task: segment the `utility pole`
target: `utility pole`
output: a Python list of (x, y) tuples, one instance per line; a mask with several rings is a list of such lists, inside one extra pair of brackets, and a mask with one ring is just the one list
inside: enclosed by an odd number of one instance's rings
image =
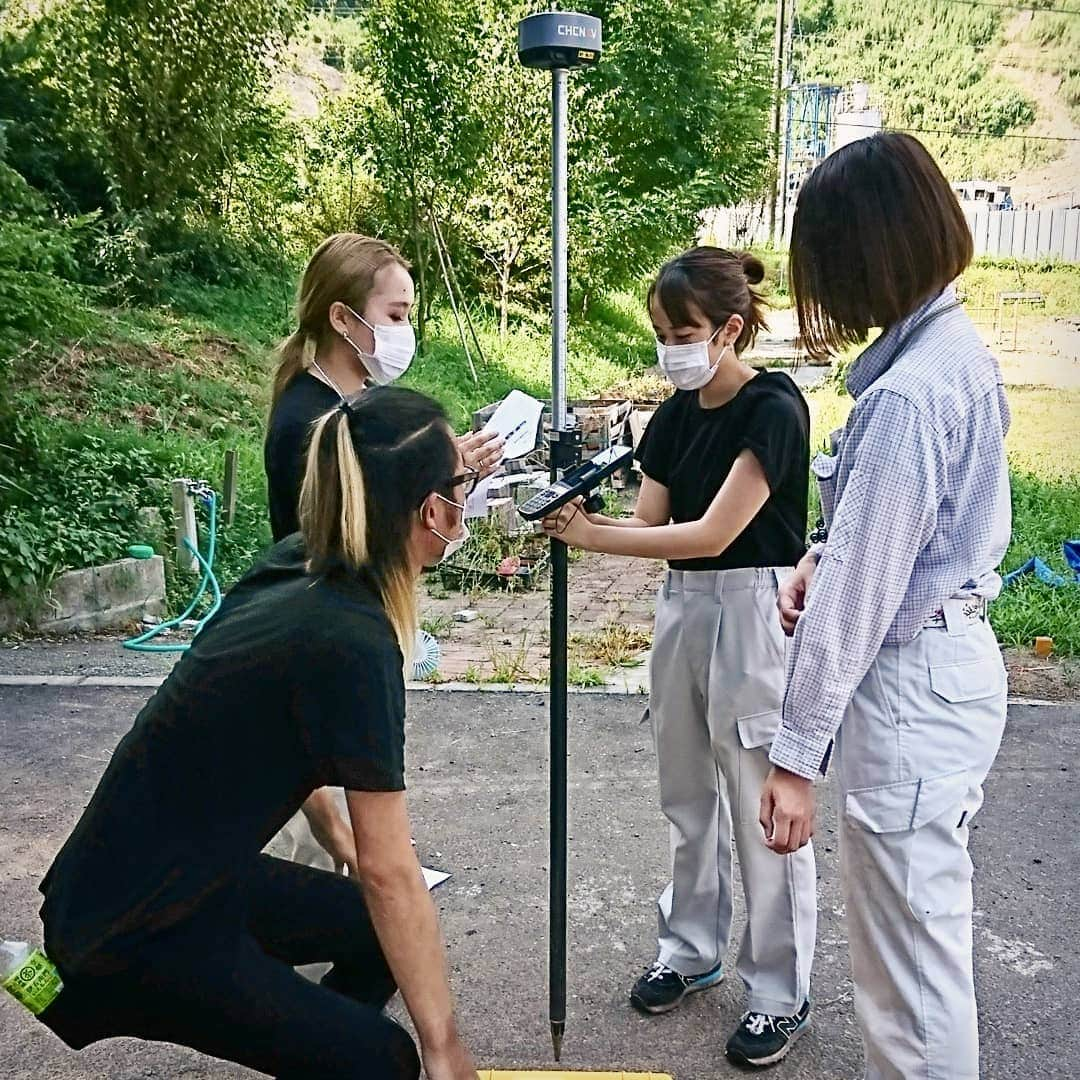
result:
[(781, 122), (783, 91), (783, 56), (784, 44), (785, 0), (777, 0), (774, 33), (774, 78), (773, 99), (770, 120), (772, 139), (772, 150), (775, 157), (775, 172), (771, 180), (768, 204), (768, 233), (769, 239), (776, 242), (776, 226), (777, 204), (780, 198), (781, 154), (780, 126)]

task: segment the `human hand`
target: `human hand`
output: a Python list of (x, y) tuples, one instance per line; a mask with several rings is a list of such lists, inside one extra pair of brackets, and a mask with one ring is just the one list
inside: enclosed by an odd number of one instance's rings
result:
[(805, 606), (806, 595), (817, 565), (816, 557), (808, 554), (800, 562), (792, 575), (779, 585), (777, 603), (782, 629), (787, 636), (793, 636), (797, 621), (801, 616)]
[(579, 496), (567, 503), (552, 514), (543, 519), (542, 524), (545, 534), (561, 541), (569, 546), (581, 548), (588, 548), (594, 526), (583, 507), (583, 498)]
[(435, 1049), (423, 1048), (423, 1065), (428, 1080), (477, 1080), (477, 1068), (470, 1053), (458, 1037), (446, 1046)]
[(505, 442), (497, 432), (482, 430), (465, 434), (458, 437), (458, 445), (464, 466), (477, 471), (482, 479), (494, 473), (501, 463)]
[(777, 854), (792, 853), (808, 843), (814, 833), (815, 805), (816, 800), (812, 781), (773, 765), (764, 783), (760, 800), (759, 821), (764, 831), (766, 845)]

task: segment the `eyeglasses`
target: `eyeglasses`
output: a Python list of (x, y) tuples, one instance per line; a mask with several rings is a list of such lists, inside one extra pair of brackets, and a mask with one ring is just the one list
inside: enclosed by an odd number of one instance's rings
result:
[(480, 474), (478, 470), (472, 469), (467, 469), (464, 473), (451, 477), (447, 482), (447, 487), (451, 489), (455, 488), (459, 485), (464, 485), (464, 492), (466, 497), (472, 494), (476, 488), (480, 478)]

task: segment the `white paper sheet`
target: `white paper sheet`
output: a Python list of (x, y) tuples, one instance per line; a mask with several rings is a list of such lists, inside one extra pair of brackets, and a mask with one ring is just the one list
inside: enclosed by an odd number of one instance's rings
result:
[(484, 426), (483, 431), (497, 431), (506, 442), (503, 453), (504, 460), (517, 458), (535, 449), (537, 428), (543, 413), (543, 403), (519, 390), (513, 390), (502, 401)]
[(479, 481), (473, 492), (467, 497), (463, 516), (467, 519), (479, 517), (486, 517), (487, 511), (488, 493), (494, 476)]
[(425, 883), (429, 892), (450, 878), (450, 874), (434, 870), (426, 867), (422, 867)]

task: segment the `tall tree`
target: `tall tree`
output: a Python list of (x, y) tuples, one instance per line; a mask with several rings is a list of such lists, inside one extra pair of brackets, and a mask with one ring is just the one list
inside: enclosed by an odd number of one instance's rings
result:
[[(588, 292), (635, 280), (673, 247), (692, 240), (702, 208), (738, 198), (756, 188), (768, 161), (767, 111), (771, 95), (768, 42), (755, 18), (755, 0), (607, 0), (585, 6), (604, 20), (605, 52), (600, 65), (570, 78), (571, 159), (570, 214), (572, 285), (579, 300)], [(533, 298), (545, 286), (550, 239), (547, 196), (550, 165), (549, 79), (519, 66), (516, 55), (516, 24), (535, 6), (524, 0), (488, 0), (471, 6), (480, 10), (480, 49), (472, 67), (471, 94), (485, 103), (484, 148), (465, 216), (458, 223), (457, 234), (484, 258), (505, 330), (514, 290)]]
[(474, 6), (459, 0), (372, 0), (368, 14), (371, 53), (364, 75), (379, 91), (366, 110), (365, 130), (357, 136), (366, 142), (366, 154), (385, 197), (386, 212), (414, 263), (421, 294), (418, 316), (421, 341), (434, 294), (436, 255), (432, 219), (455, 220), (463, 213), (482, 153), (485, 105), (471, 92), (477, 56), (478, 27)]
[(768, 160), (767, 112), (771, 96), (768, 40), (757, 21), (755, 0), (672, 0), (661, 5), (649, 0), (609, 0), (587, 5), (604, 20), (605, 50), (602, 63), (584, 73), (585, 94), (573, 150), (579, 159), (577, 194), (572, 202), (574, 247), (572, 266), (580, 289), (633, 279), (649, 269), (676, 244), (690, 243), (696, 231), (698, 213), (708, 206), (734, 201), (758, 187)]
[(474, 67), (474, 94), (485, 103), (484, 147), (463, 218), (457, 224), (459, 240), (480, 257), (473, 276), (489, 285), (497, 303), (501, 335), (507, 335), (510, 306), (523, 271), (547, 269), (547, 257), (540, 239), (546, 236), (550, 210), (545, 198), (550, 172), (549, 81), (521, 65), (517, 57), (517, 24), (534, 6), (527, 0), (490, 0), (481, 7), (480, 28), (485, 50)]
[[(369, 184), (380, 193), (382, 231), (408, 249), (421, 289), (421, 332), (439, 272), (433, 218), (451, 248), (463, 277), (495, 298), (505, 333), (514, 301), (536, 302), (547, 298), (549, 249), (550, 91), (547, 76), (521, 67), (516, 56), (517, 22), (536, 6), (528, 0), (371, 0), (365, 54), (344, 101), (331, 107), (333, 137), (324, 146), (331, 157), (349, 163), (348, 210), (370, 205)], [(768, 156), (767, 110), (770, 98), (769, 40), (759, 32), (750, 0), (593, 0), (590, 9), (606, 21), (603, 63), (570, 79), (571, 154), (570, 217), (572, 286), (577, 296), (635, 280), (677, 245), (691, 241), (702, 208), (741, 197), (757, 186)]]
[(219, 5), (199, 0), (90, 0), (58, 8), (52, 19), (52, 67), (55, 78), (65, 86), (75, 112), (100, 134), (106, 164), (123, 205), (130, 209), (160, 211), (213, 190), (229, 163), (231, 146), (264, 103), (270, 80), (270, 60), (297, 11), (297, 0), (233, 0)]

